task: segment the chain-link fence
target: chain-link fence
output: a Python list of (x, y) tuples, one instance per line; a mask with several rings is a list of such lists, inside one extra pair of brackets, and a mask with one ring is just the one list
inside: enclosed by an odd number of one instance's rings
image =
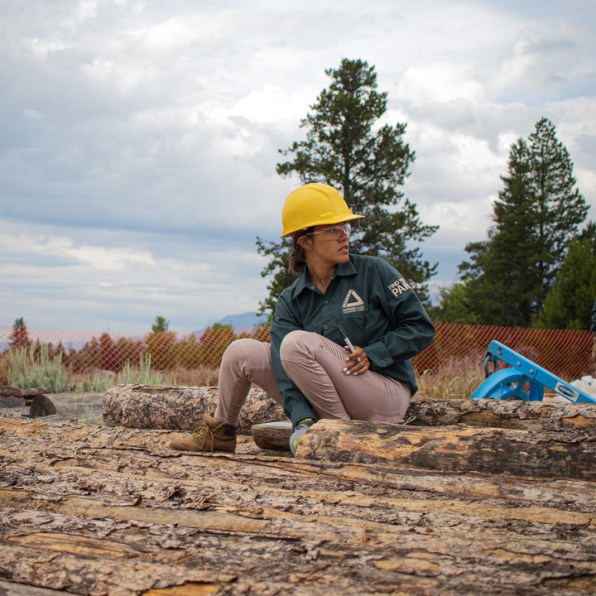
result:
[[(168, 382), (184, 385), (213, 385), (217, 383), (217, 372), (224, 350), (234, 340), (243, 337), (253, 337), (261, 341), (269, 341), (269, 327), (261, 327), (245, 330), (235, 330), (229, 327), (212, 328), (199, 332), (178, 333), (172, 332), (151, 333), (143, 335), (56, 331), (31, 329), (15, 334), (13, 327), (0, 326), (0, 384), (7, 385), (8, 357), (15, 347), (29, 346), (31, 353), (40, 353), (43, 349), (48, 360), (59, 358), (62, 366), (74, 375), (121, 373), (125, 367), (131, 368), (146, 367), (163, 374)], [(472, 362), (477, 355), (479, 363), (491, 340), (497, 340), (560, 377), (569, 381), (594, 372), (594, 363), (591, 358), (593, 332), (581, 330), (547, 330), (436, 323), (436, 337), (433, 344), (413, 360), (418, 375), (429, 372), (435, 373), (448, 363), (452, 367), (453, 361)]]

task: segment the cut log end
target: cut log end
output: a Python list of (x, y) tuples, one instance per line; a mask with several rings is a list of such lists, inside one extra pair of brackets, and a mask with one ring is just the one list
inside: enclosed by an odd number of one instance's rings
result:
[(42, 394), (34, 397), (31, 403), (30, 408), (30, 417), (33, 418), (45, 416), (53, 415), (57, 413), (57, 409), (54, 403), (48, 396)]
[(289, 421), (276, 421), (267, 423), (253, 425), (252, 430), (252, 436), (254, 441), (258, 447), (264, 450), (280, 450), (289, 451), (289, 441), (292, 431), (292, 423)]

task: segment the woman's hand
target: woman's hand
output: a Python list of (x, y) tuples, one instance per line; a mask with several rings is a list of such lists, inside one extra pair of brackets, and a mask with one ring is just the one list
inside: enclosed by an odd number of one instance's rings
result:
[(356, 376), (365, 373), (370, 367), (370, 362), (364, 350), (360, 347), (354, 345), (354, 351), (352, 354), (347, 347), (345, 348), (348, 353), (345, 366), (343, 370), (346, 375), (350, 375)]

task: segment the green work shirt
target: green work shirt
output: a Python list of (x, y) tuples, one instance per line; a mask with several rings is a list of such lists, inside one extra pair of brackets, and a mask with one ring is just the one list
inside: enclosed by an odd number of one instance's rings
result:
[(284, 371), (280, 358), (280, 347), (285, 335), (294, 330), (304, 330), (317, 333), (343, 346), (343, 339), (337, 326), (341, 324), (353, 344), (363, 348), (374, 371), (410, 385), (414, 394), (417, 388), (414, 370), (410, 359), (431, 345), (434, 335), (434, 327), (417, 296), (403, 276), (389, 263), (381, 258), (353, 255), (348, 262), (337, 265), (335, 274), (324, 294), (318, 289), (305, 270), (296, 281), (282, 292), (278, 300), (271, 327), (271, 350), (277, 385), (282, 397), (284, 409), (294, 426), (303, 419), (314, 415), (307, 399)]

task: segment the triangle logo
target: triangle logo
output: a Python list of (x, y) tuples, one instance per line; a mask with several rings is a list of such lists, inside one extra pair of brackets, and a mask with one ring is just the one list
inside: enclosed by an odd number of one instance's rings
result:
[(342, 309), (344, 313), (347, 313), (361, 311), (365, 309), (365, 305), (362, 299), (355, 290), (350, 289), (347, 294), (342, 305)]

